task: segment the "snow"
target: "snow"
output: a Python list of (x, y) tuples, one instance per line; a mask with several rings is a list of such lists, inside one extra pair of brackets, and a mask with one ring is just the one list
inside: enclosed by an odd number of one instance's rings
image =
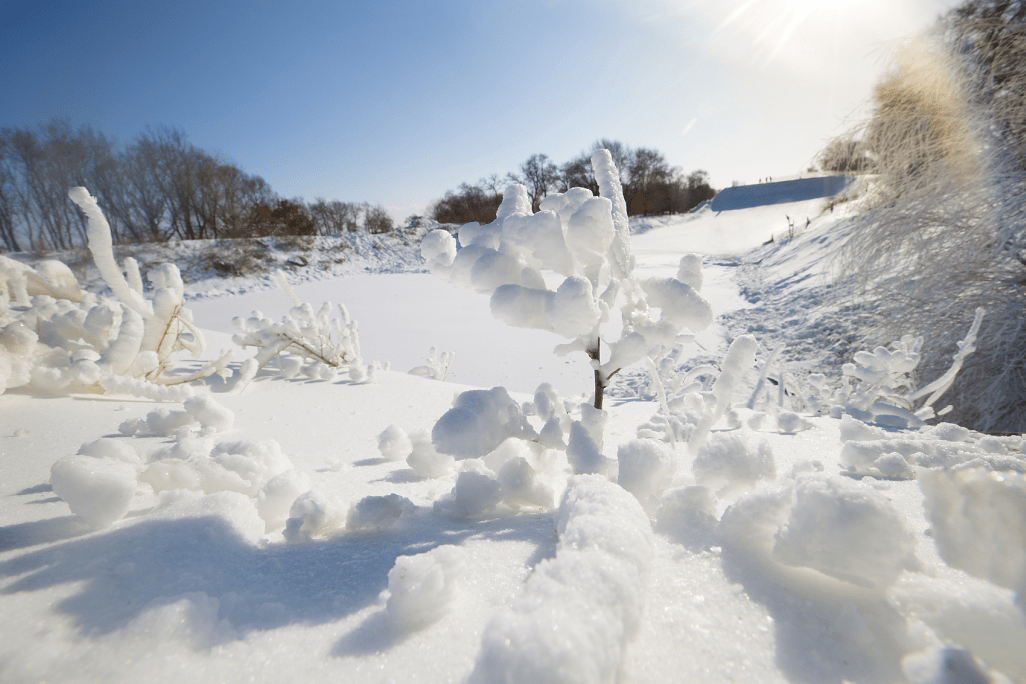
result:
[[(834, 386), (840, 374), (813, 340), (789, 344), (767, 370), (766, 392), (746, 407), (765, 361), (792, 319), (811, 316), (821, 274), (848, 227), (843, 207), (823, 213), (822, 200), (633, 221), (629, 250), (618, 253), (641, 282), (702, 294), (714, 318), (679, 357), (688, 370), (714, 365), (717, 379), (674, 375), (656, 358), (666, 412), (643, 362), (616, 374), (602, 412), (588, 405), (594, 370), (582, 354), (556, 357), (553, 332), (509, 327), (491, 315), (488, 298), (419, 272), (324, 274), (314, 269), (287, 274), (312, 323), (321, 301), (341, 302), (358, 328), (360, 348), (374, 381), (280, 373), (273, 361), (240, 391), (215, 374), (187, 393), (149, 398), (113, 393), (12, 388), (0, 396), (0, 651), (0, 681), (290, 681), (873, 682), (1026, 681), (1025, 443), (1021, 436), (986, 436), (934, 420), (922, 430), (866, 423), (847, 413), (809, 415), (777, 404), (781, 379), (796, 392)], [(197, 281), (185, 272), (187, 304), (208, 342), (204, 357), (173, 371), (187, 374), (231, 346), (232, 320), (259, 311), (276, 325), (296, 304), (264, 280)], [(466, 228), (483, 249), (557, 241), (553, 225), (568, 223), (589, 197), (567, 192), (533, 214), (513, 192), (502, 232)], [(457, 353), (449, 374), (408, 375), (433, 348)], [(426, 256), (445, 267), (457, 254), (438, 236)], [(814, 219), (807, 232), (787, 242), (785, 214), (803, 226), (806, 213)], [(7, 329), (0, 340), (18, 358), (19, 332)], [(806, 385), (776, 369), (824, 374)], [(524, 268), (537, 269), (545, 254), (523, 251)], [(546, 290), (566, 280), (544, 272)], [(247, 350), (228, 366), (238, 371)]]

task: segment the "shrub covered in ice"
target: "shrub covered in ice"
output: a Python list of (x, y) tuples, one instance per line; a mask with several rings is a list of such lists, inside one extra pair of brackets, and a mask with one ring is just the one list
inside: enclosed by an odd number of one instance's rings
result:
[(346, 308), (340, 304), (334, 316), (332, 303), (326, 301), (315, 314), (311, 304), (302, 301), (288, 282), (283, 272), (279, 270), (275, 274), (276, 280), (295, 304), (279, 323), (263, 316), (259, 311), (254, 311), (249, 318), (235, 317), (232, 322), (241, 331), (232, 338), (236, 345), (256, 348), (256, 354), (249, 363), (246, 376), (251, 378), (273, 359), (278, 358), (278, 367), (283, 377), (290, 379), (300, 374), (312, 380), (333, 380), (339, 370), (347, 370), (351, 380), (355, 382), (372, 381), (377, 365), (365, 366), (361, 360), (357, 323), (351, 319)]
[(469, 681), (478, 684), (501, 682), (532, 684), (554, 681), (587, 683), (615, 681), (626, 645), (639, 624), (643, 608), (645, 573), (652, 556), (652, 538), (649, 520), (634, 497), (599, 475), (573, 476), (556, 515), (558, 538), (556, 557), (538, 563), (512, 608), (500, 611), (484, 631), (481, 650)]
[(777, 533), (773, 553), (775, 559), (788, 565), (812, 568), (831, 576), (863, 586), (879, 588), (891, 584), (904, 569), (917, 569), (918, 563), (914, 555), (915, 539), (907, 528), (903, 516), (883, 494), (867, 486), (841, 478), (821, 475), (801, 475), (795, 484), (794, 501), (784, 527)]
[(907, 335), (885, 347), (876, 347), (872, 352), (863, 350), (856, 353), (852, 362), (843, 366), (840, 386), (831, 393), (817, 376), (815, 405), (820, 408), (833, 407), (862, 419), (896, 427), (921, 427), (925, 421), (944, 414), (945, 410), (935, 412), (933, 405), (953, 384), (967, 357), (975, 351), (977, 335), (985, 312), (982, 308), (977, 308), (973, 322), (964, 339), (957, 343), (958, 350), (946, 372), (925, 386), (917, 388), (914, 377), (920, 363), (923, 338)]
[[(102, 299), (81, 291), (67, 267), (46, 261), (36, 270), (4, 258), (0, 265), (0, 390), (27, 385), (50, 393), (76, 388), (97, 387), (109, 392), (124, 392), (159, 400), (179, 400), (192, 393), (175, 387), (224, 371), (232, 356), (229, 351), (190, 374), (169, 374), (174, 353), (188, 350), (197, 359), (205, 346), (202, 334), (193, 324), (191, 311), (184, 306), (184, 286), (178, 268), (172, 264), (163, 264), (146, 274), (153, 289), (152, 298), (144, 297), (142, 276), (134, 259), (126, 260), (127, 279), (115, 261), (109, 227), (94, 198), (81, 186), (68, 193), (86, 215), (88, 246), (99, 272), (117, 299)], [(7, 306), (13, 297), (20, 305), (16, 310)]]
[(698, 484), (708, 487), (722, 496), (754, 486), (759, 479), (773, 478), (776, 473), (772, 449), (764, 439), (757, 444), (750, 433), (724, 432), (712, 434), (698, 451), (693, 463), (694, 478)]
[(409, 556), (399, 556), (388, 574), (388, 585), (389, 595), (386, 605), (387, 614), (393, 626), (400, 630), (415, 630), (436, 621), (444, 615), (455, 595), (459, 579), (465, 572), (465, 553), (461, 547), (443, 544), (425, 553)]
[(410, 370), (409, 374), (420, 376), (441, 381), (445, 380), (455, 361), (455, 352), (450, 351), (446, 351), (439, 353), (437, 347), (431, 347), (429, 351), (428, 357), (426, 365), (418, 366)]
[[(652, 346), (675, 344), (682, 330), (700, 331), (712, 323), (712, 309), (695, 288), (677, 278), (636, 278), (630, 245), (627, 212), (619, 176), (608, 150), (598, 150), (591, 159), (601, 197), (593, 197), (587, 189), (577, 188), (545, 198), (538, 213), (533, 213), (524, 186), (512, 185), (507, 189), (495, 221), (482, 227), (474, 222), (461, 227), (458, 237), (463, 246), (457, 253), (455, 240), (447, 231), (435, 231), (426, 238), (421, 250), (433, 273), (453, 283), (490, 296), (493, 316), (512, 326), (549, 330), (572, 341), (557, 347), (555, 353), (585, 352), (592, 361), (595, 381), (595, 407), (601, 410), (604, 390), (612, 376), (622, 368), (641, 360)], [(602, 329), (612, 311), (620, 312), (619, 338)], [(682, 265), (682, 276), (694, 283), (694, 259)], [(558, 284), (546, 282), (541, 269), (561, 277)], [(604, 361), (603, 340), (609, 353)]]
[(919, 474), (918, 481), (925, 497), (924, 504), (941, 557), (951, 566), (1018, 592), (1018, 605), (1026, 614), (1026, 474), (1010, 472), (999, 473), (982, 469), (967, 469), (955, 473), (939, 471), (924, 471)]

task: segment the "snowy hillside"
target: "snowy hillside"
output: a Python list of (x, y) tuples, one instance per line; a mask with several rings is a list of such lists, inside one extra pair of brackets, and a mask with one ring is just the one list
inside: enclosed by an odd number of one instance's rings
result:
[[(545, 330), (509, 327), (491, 316), (489, 297), (443, 282), (410, 249), (387, 245), (325, 271), (315, 256), (286, 275), (300, 301), (343, 303), (358, 332), (361, 366), (321, 376), (316, 364), (272, 361), (243, 389), (236, 383), (252, 350), (238, 350), (233, 316), (254, 335), (297, 310), (272, 277), (221, 279), (187, 273), (182, 298), (208, 343), (201, 359), (181, 361), (169, 374), (190, 372), (234, 346), (238, 353), (225, 372), (209, 376), (196, 396), (162, 403), (99, 390), (50, 392), (25, 384), (0, 397), (0, 682), (328, 682), (1026, 682), (1026, 442), (1019, 436), (989, 437), (932, 419), (921, 429), (911, 413), (857, 405), (862, 386), (842, 376), (821, 277), (852, 225), (843, 207), (812, 200), (632, 221), (636, 280), (700, 293), (716, 317), (690, 341), (615, 374), (602, 413), (589, 407), (593, 371), (584, 354), (554, 355), (563, 338)], [(891, 380), (906, 352), (863, 357), (858, 373), (876, 368)], [(681, 262), (695, 251), (703, 256), (696, 280)], [(582, 444), (593, 445), (590, 470), (580, 468)]]

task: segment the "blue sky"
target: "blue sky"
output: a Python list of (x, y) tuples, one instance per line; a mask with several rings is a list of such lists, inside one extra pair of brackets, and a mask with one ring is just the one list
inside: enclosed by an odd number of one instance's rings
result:
[(708, 170), (716, 187), (799, 172), (863, 105), (891, 50), (904, 37), (925, 28), (955, 3), (947, 0), (631, 0), (406, 1), (118, 0), (99, 2), (48, 0), (0, 1), (0, 126), (31, 126), (58, 116), (128, 141), (149, 125), (166, 124), (185, 130), (191, 142), (265, 178), (281, 195), (364, 201), (387, 206), (398, 219), (417, 211), (461, 182), (512, 170), (533, 153), (545, 153), (559, 164), (603, 137), (660, 150), (674, 166)]

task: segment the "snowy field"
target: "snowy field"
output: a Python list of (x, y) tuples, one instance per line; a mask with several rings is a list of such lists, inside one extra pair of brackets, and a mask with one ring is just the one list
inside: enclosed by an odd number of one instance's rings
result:
[[(3, 682), (696, 682), (1026, 682), (1026, 449), (1020, 436), (988, 437), (946, 424), (900, 429), (828, 412), (786, 411), (771, 382), (753, 397), (771, 342), (736, 367), (741, 379), (689, 394), (672, 380), (700, 356), (730, 369), (736, 334), (787, 328), (758, 312), (786, 307), (795, 321), (849, 227), (843, 208), (825, 212), (823, 199), (636, 221), (631, 242), (638, 276), (672, 278), (686, 253), (703, 254), (702, 294), (716, 316), (662, 379), (669, 404), (662, 408), (643, 362), (613, 379), (596, 437), (601, 474), (574, 475), (565, 444), (553, 449), (552, 432), (595, 436), (591, 368), (581, 353), (559, 358), (551, 350), (563, 339), (547, 331), (508, 327), (491, 316), (488, 297), (449, 285), (412, 259), (383, 273), (334, 276), (301, 271), (288, 275), (301, 301), (344, 303), (358, 327), (363, 359), (390, 365), (366, 383), (344, 375), (325, 381), (264, 370), (240, 393), (214, 375), (201, 398), (158, 403), (123, 395), (10, 389), (0, 396), (0, 676)], [(258, 311), (277, 321), (293, 306), (287, 294), (261, 280), (204, 280), (186, 287), (186, 304), (207, 336), (206, 360), (233, 346), (231, 318)], [(459, 437), (450, 409), (458, 392), (496, 387), (509, 391), (471, 394), (483, 422), (504, 414), (502, 428), (479, 458), (448, 458), (430, 444)], [(456, 355), (445, 382), (405, 372), (426, 362), (430, 347)], [(709, 414), (717, 419), (697, 449), (682, 443)], [(802, 230), (789, 242), (785, 214)], [(839, 371), (823, 367), (829, 386), (839, 383)]]

